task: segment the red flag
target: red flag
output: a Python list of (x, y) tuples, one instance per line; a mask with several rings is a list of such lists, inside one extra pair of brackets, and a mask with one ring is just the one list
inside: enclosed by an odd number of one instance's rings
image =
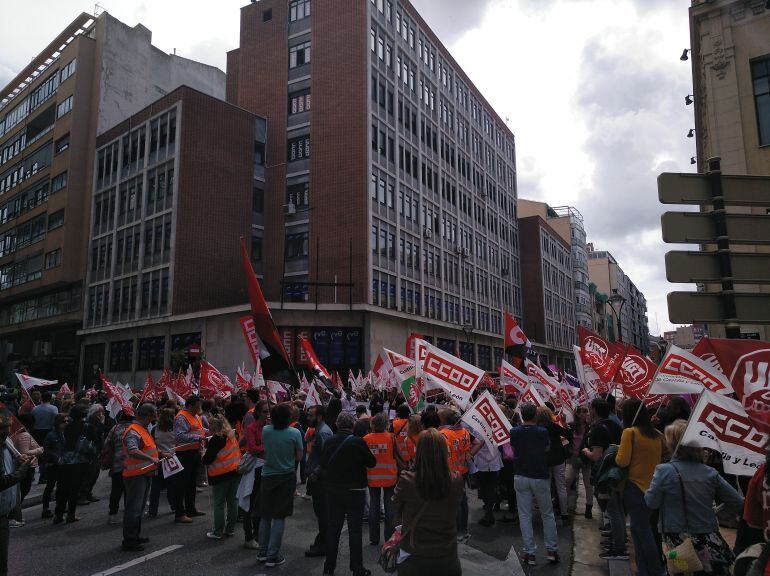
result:
[(582, 352), (582, 358), (584, 363), (592, 367), (600, 378), (605, 382), (610, 382), (614, 380), (615, 375), (621, 364), (626, 354), (626, 347), (619, 343), (612, 343), (608, 342), (593, 332), (579, 325), (577, 328)]
[(166, 395), (166, 387), (172, 388), (172, 380), (170, 372), (168, 368), (164, 368), (163, 372), (159, 380), (155, 383), (154, 394), (155, 398), (158, 399), (162, 398), (165, 393)]
[(155, 395), (155, 387), (152, 376), (150, 370), (148, 372), (146, 383), (142, 393), (140, 397), (140, 403), (149, 402), (155, 402), (157, 399)]
[(615, 378), (615, 382), (621, 384), (625, 397), (644, 398), (644, 402), (648, 407), (660, 403), (666, 395), (646, 395), (648, 391), (656, 373), (657, 367), (652, 361), (645, 357), (637, 350), (630, 346), (617, 371)]
[(250, 353), (252, 360), (255, 365), (259, 360), (259, 355), (260, 351), (259, 344), (259, 338), (256, 332), (253, 315), (248, 315), (240, 318), (241, 327), (243, 332), (247, 347)]
[(299, 343), (307, 357), (309, 366), (319, 378), (324, 377), (327, 381), (331, 380), (332, 376), (330, 372), (320, 363), (310, 343), (302, 336), (298, 336)]
[[(134, 416), (134, 412), (133, 408), (120, 391), (108, 380), (103, 372), (100, 372), (100, 377), (103, 388), (112, 402), (117, 403), (125, 415)], [(117, 408), (115, 408), (113, 416), (117, 413)]]
[(266, 379), (277, 379), (275, 375), (282, 372), (288, 372), (283, 379), (288, 379), (294, 387), (298, 386), (297, 377), (295, 373), (274, 323), (260, 286), (253, 269), (247, 250), (245, 240), (241, 237), (241, 248), (243, 265), (247, 280), (247, 286), (256, 336), (258, 340), (258, 346), (261, 356), (263, 372)]
[(770, 342), (744, 339), (713, 339), (704, 336), (692, 352), (709, 362), (717, 361), (723, 372), (729, 379), (738, 399), (742, 404), (754, 424), (761, 432), (770, 433)]
[(516, 321), (508, 312), (504, 312), (504, 319), (505, 326), (504, 339), (504, 348), (506, 353), (511, 354), (513, 363), (516, 368), (520, 370), (526, 355), (527, 349), (532, 345)]
[(233, 392), (233, 387), (228, 378), (215, 367), (204, 359), (201, 364), (200, 375), (200, 390), (201, 396), (208, 399), (216, 397), (220, 397), (225, 398)]

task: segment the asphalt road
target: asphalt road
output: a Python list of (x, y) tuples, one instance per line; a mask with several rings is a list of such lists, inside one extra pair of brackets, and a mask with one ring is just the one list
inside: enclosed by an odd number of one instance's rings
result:
[[(288, 562), (279, 568), (267, 568), (256, 563), (256, 552), (242, 548), (243, 534), (241, 524), (237, 528), (235, 537), (219, 541), (207, 539), (205, 535), (210, 526), (210, 516), (197, 518), (193, 525), (177, 525), (161, 496), (161, 513), (158, 518), (143, 521), (143, 535), (151, 539), (144, 552), (121, 552), (122, 526), (107, 526), (107, 510), (108, 478), (103, 474), (95, 491), (102, 501), (78, 509), (81, 522), (54, 526), (51, 521), (40, 519), (41, 506), (34, 506), (23, 511), (27, 526), (11, 530), (9, 572), (10, 576), (108, 576), (114, 574), (125, 576), (172, 576), (179, 575), (254, 576), (276, 574), (309, 576), (322, 573), (323, 559), (305, 559), (303, 552), (315, 536), (315, 520), (310, 502), (297, 496), (294, 516), (288, 520), (282, 551)], [(459, 548), (465, 576), (524, 575), (513, 551), (521, 548), (520, 534), (517, 525), (500, 523), (489, 529), (476, 524), (482, 515), (480, 502), (469, 492), (471, 512), (470, 541)], [(536, 526), (540, 546), (538, 566), (525, 571), (528, 576), (567, 576), (571, 571), (573, 548), (572, 528), (559, 528), (561, 563), (555, 567), (547, 565), (543, 556), (541, 531)], [(364, 557), (366, 566), (377, 576), (386, 574), (376, 565), (378, 549), (369, 544), (364, 526)], [(337, 574), (348, 574), (347, 530), (342, 535)], [(208, 489), (198, 495), (199, 509), (208, 510)]]

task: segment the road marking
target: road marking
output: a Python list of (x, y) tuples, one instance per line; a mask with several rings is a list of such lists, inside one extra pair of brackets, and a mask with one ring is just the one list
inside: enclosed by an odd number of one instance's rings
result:
[(125, 563), (94, 574), (91, 576), (108, 576), (122, 571), (139, 564), (149, 561), (162, 555), (176, 550), (183, 547), (183, 545), (172, 545), (167, 547), (137, 558)]

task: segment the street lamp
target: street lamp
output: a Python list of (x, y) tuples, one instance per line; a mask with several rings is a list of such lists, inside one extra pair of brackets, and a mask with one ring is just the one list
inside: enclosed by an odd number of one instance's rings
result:
[(617, 289), (612, 289), (613, 294), (609, 297), (608, 302), (616, 317), (618, 329), (618, 341), (623, 344), (622, 331), (622, 326), (621, 317), (623, 306), (626, 301), (625, 297), (620, 294)]
[[(474, 325), (471, 323), (467, 323), (462, 325), (462, 330), (465, 335), (467, 344), (471, 344), (471, 336), (474, 330)], [(471, 363), (474, 359), (470, 359)]]

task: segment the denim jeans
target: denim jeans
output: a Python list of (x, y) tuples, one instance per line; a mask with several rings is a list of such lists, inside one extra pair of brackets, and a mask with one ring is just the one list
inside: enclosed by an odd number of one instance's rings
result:
[(606, 510), (609, 520), (611, 533), (612, 547), (613, 551), (617, 552), (621, 551), (625, 551), (627, 540), (625, 526), (625, 516), (623, 504), (623, 499), (620, 493), (613, 491), (607, 503)]
[(260, 521), (259, 528), (259, 543), (260, 547), (259, 556), (265, 556), (269, 559), (276, 559), (279, 557), (285, 525), (285, 518), (273, 519), (263, 517)]
[(138, 475), (140, 476), (126, 477), (123, 478), (125, 489), (125, 507), (123, 519), (123, 540), (124, 544), (132, 544), (137, 543), (141, 532), (141, 521), (144, 508), (149, 493), (152, 477), (148, 475)]
[(393, 523), (393, 504), (392, 499), (395, 486), (380, 488), (369, 487), (370, 505), (368, 518), (369, 526), (369, 535), (370, 543), (374, 544), (378, 544), (380, 540), (380, 527), (379, 520), (381, 495), (384, 495), (384, 540), (387, 541), (391, 536), (394, 530)]
[(336, 566), (340, 537), (343, 525), (347, 518), (350, 557), (350, 571), (357, 572), (363, 570), (362, 529), (364, 508), (367, 490), (363, 489), (359, 490), (342, 489), (326, 485), (328, 523), (326, 549), (326, 558), (324, 566), (324, 573), (334, 573)]
[(464, 480), (462, 498), (457, 514), (457, 525), (458, 535), (464, 535), (468, 533), (468, 524), (469, 512), (465, 481)]
[(228, 480), (211, 485), (212, 502), (213, 512), (213, 531), (215, 535), (234, 534), (238, 513), (237, 492), (241, 477), (236, 475)]
[(630, 518), (631, 532), (637, 566), (637, 576), (659, 576), (662, 572), (661, 559), (654, 536), (650, 520), (652, 511), (646, 506), (644, 495), (638, 486), (631, 481), (627, 481), (623, 495), (625, 508)]
[(568, 514), (568, 503), (566, 477), (565, 463), (563, 463), (549, 468), (555, 489), (557, 495), (560, 515), (564, 516)]
[(555, 520), (551, 498), (550, 479), (535, 479), (517, 475), (514, 482), (516, 491), (519, 521), (525, 553), (535, 555), (537, 548), (534, 537), (532, 517), (533, 500), (536, 500), (539, 507), (543, 526), (545, 547), (547, 551), (558, 551), (558, 539)]

